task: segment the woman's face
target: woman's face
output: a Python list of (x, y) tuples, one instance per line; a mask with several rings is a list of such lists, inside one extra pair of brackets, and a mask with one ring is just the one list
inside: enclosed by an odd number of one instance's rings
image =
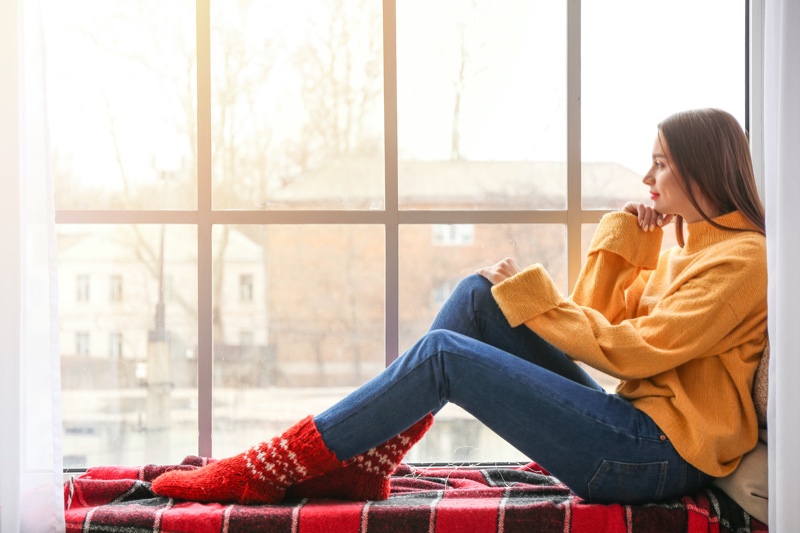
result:
[[(666, 143), (659, 134), (655, 140), (652, 155), (652, 166), (643, 179), (643, 183), (649, 186), (651, 199), (655, 210), (662, 214), (680, 215), (688, 224), (704, 219), (691, 203), (684, 190), (682, 181), (673, 170), (674, 166)], [(695, 190), (695, 197), (708, 216), (713, 216), (709, 210), (705, 210), (705, 202), (699, 191)]]

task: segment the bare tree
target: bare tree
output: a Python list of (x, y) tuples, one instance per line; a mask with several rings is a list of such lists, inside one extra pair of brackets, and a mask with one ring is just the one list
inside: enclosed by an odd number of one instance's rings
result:
[[(212, 89), (213, 106), (212, 135), (212, 156), (215, 204), (230, 207), (252, 204), (253, 200), (264, 196), (271, 138), (267, 117), (251, 113), (260, 89), (268, 81), (275, 59), (275, 47), (266, 36), (260, 41), (249, 40), (238, 27), (215, 22), (212, 27), (214, 50)], [(196, 199), (197, 153), (196, 44), (171, 26), (173, 21), (154, 18), (148, 3), (138, 3), (118, 9), (116, 16), (122, 25), (146, 27), (150, 34), (140, 40), (151, 45), (147, 50), (131, 49), (129, 45), (89, 30), (85, 32), (101, 48), (157, 82), (164, 101), (173, 103), (171, 117), (175, 134), (185, 140), (188, 157), (178, 179), (184, 180)], [(109, 131), (123, 188), (119, 202), (127, 208), (153, 208), (153, 201), (165, 196), (158, 186), (132, 186), (119, 138), (121, 128), (117, 115), (126, 105), (106, 96), (105, 101), (109, 123)], [(230, 228), (225, 225), (215, 243), (215, 258), (213, 274), (213, 300), (217, 306), (221, 302), (225, 269), (224, 260)], [(134, 226), (132, 246), (152, 274), (159, 275), (157, 243), (148, 242)], [(217, 308), (213, 314), (214, 339), (216, 343), (225, 343), (224, 315)], [(239, 0), (234, 4), (226, 4), (226, 9), (238, 11), (242, 20), (247, 20), (247, 11), (257, 7), (252, 0)], [(178, 294), (177, 300), (188, 314), (196, 317), (196, 310)], [(155, 53), (166, 50), (173, 51), (172, 60), (166, 61)]]
[(381, 149), (381, 137), (368, 130), (368, 116), (380, 103), (381, 93), (382, 55), (380, 3), (369, 0), (326, 0), (324, 16), (309, 17), (308, 39), (294, 52), (293, 61), (302, 79), (301, 95), (306, 113), (302, 136), (292, 149), (293, 162), (300, 172), (317, 167), (324, 161), (347, 155), (374, 153)]
[[(298, 176), (335, 158), (354, 155), (376, 155), (382, 150), (380, 113), (376, 130), (370, 121), (382, 103), (382, 42), (380, 4), (370, 0), (327, 0), (321, 12), (309, 13), (305, 40), (294, 46), (275, 42), (268, 32), (248, 31), (249, 14), (265, 6), (252, 0), (239, 0), (224, 5), (225, 11), (212, 15), (212, 165), (214, 206), (220, 208), (259, 206), (267, 195), (267, 183), (276, 176)], [(186, 160), (178, 178), (186, 181), (191, 202), (196, 197), (197, 153), (196, 47), (192, 36), (173, 30), (174, 21), (153, 17), (156, 4), (142, 2), (116, 9), (122, 25), (146, 28), (138, 43), (120, 42), (115, 36), (87, 30), (97, 45), (147, 79), (156, 80), (172, 131), (185, 141)], [(113, 92), (105, 99), (110, 134), (123, 189), (117, 202), (126, 208), (152, 209), (155, 201), (165, 196), (160, 184), (143, 186), (130, 177), (132, 166), (123, 149), (124, 122), (119, 119), (128, 102), (115, 100)], [(297, 95), (304, 111), (300, 138), (289, 138), (279, 130), (269, 112), (281, 103), (263, 101), (264, 89), (273, 83), (272, 74), (278, 66), (289, 66), (302, 82)], [(226, 344), (225, 313), (220, 307), (224, 295), (225, 263), (232, 227), (225, 225), (215, 231), (212, 279), (213, 337), (216, 345)], [(159, 245), (133, 226), (129, 245), (151, 275), (163, 283)], [(197, 311), (185, 296), (177, 294), (173, 298), (189, 316), (196, 317)], [(319, 332), (308, 331), (308, 335), (328, 335), (321, 323)], [(355, 355), (355, 374), (360, 374), (360, 355)], [(359, 330), (355, 313), (350, 318), (350, 327)], [(342, 300), (355, 305), (353, 294)], [(324, 359), (318, 356), (318, 366), (322, 371)], [(358, 254), (352, 246), (345, 253)], [(257, 231), (250, 236), (259, 240)]]
[(461, 122), (464, 94), (469, 80), (481, 74), (487, 69), (487, 65), (482, 65), (477, 57), (476, 52), (480, 50), (482, 46), (479, 24), (481, 16), (478, 10), (478, 0), (471, 0), (466, 15), (456, 20), (456, 30), (458, 38), (457, 60), (455, 72), (453, 76), (454, 99), (451, 126), (451, 152), (450, 159), (456, 161), (463, 160), (464, 156), (461, 144)]

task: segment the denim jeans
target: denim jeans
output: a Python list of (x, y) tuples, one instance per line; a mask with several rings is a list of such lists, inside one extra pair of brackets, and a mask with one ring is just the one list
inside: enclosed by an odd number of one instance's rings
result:
[(524, 326), (511, 329), (491, 294), (491, 283), (475, 274), (462, 281), (440, 311), (430, 330), (411, 348), (380, 374), (314, 419), (325, 443), (341, 461), (363, 452), (402, 432), (428, 413), (437, 411), (450, 401), (463, 408), (527, 456), (538, 463), (584, 499), (591, 502), (632, 504), (658, 501), (683, 495), (710, 483), (712, 478), (684, 461), (650, 417), (616, 394), (608, 394), (567, 356)]

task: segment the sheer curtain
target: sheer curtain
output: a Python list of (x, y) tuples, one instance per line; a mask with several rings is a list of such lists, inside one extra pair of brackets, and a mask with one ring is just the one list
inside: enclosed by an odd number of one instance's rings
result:
[(38, 2), (21, 0), (0, 0), (0, 255), (0, 408), (0, 426), (2, 446), (0, 453), (0, 530), (4, 533), (20, 531), (64, 531), (63, 509), (59, 362), (55, 262), (54, 215), (47, 138), (45, 92)]
[(800, 17), (800, 3), (795, 0), (767, 0), (765, 15), (765, 84), (764, 113), (765, 181), (769, 275), (769, 331), (771, 344), (769, 406), (769, 463), (770, 529), (779, 532), (800, 531), (800, 507), (796, 502), (800, 487), (800, 455), (797, 450), (800, 442), (800, 426), (796, 409), (800, 402), (800, 359), (796, 356), (800, 345), (800, 230), (796, 207), (800, 201), (800, 173), (797, 161), (797, 153), (800, 146)]

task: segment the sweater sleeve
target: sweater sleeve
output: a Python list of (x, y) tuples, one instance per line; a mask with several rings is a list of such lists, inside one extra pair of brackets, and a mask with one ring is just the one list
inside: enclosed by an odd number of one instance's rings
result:
[(494, 296), (512, 326), (525, 324), (546, 340), (572, 357), (617, 378), (625, 380), (644, 378), (678, 367), (690, 359), (708, 356), (725, 349), (727, 342), (734, 346), (737, 340), (729, 334), (741, 320), (743, 309), (752, 308), (757, 302), (744, 301), (759, 292), (746, 289), (758, 277), (745, 259), (720, 263), (697, 274), (663, 297), (648, 315), (612, 323), (602, 312), (562, 297), (543, 267), (536, 265), (493, 287)]
[(645, 232), (639, 227), (636, 216), (625, 212), (612, 212), (603, 217), (594, 236), (588, 252), (586, 261), (570, 299), (579, 305), (591, 308), (601, 313), (612, 323), (619, 323), (622, 319), (633, 316), (639, 298), (626, 298), (626, 290), (634, 284), (644, 271), (656, 268), (662, 240), (663, 230), (657, 226), (653, 232)]
[[(537, 265), (519, 274), (529, 280), (527, 292), (511, 291), (501, 283), (494, 287), (495, 298), (512, 326), (525, 324), (544, 339), (572, 357), (608, 374), (623, 380), (646, 378), (677, 367), (694, 358), (712, 355), (709, 350), (718, 345), (738, 321), (733, 309), (701, 279), (694, 279), (681, 286), (680, 290), (662, 300), (648, 316), (624, 320), (614, 325), (600, 312), (562, 297), (541, 265)], [(731, 268), (728, 273), (735, 276), (735, 272)]]

